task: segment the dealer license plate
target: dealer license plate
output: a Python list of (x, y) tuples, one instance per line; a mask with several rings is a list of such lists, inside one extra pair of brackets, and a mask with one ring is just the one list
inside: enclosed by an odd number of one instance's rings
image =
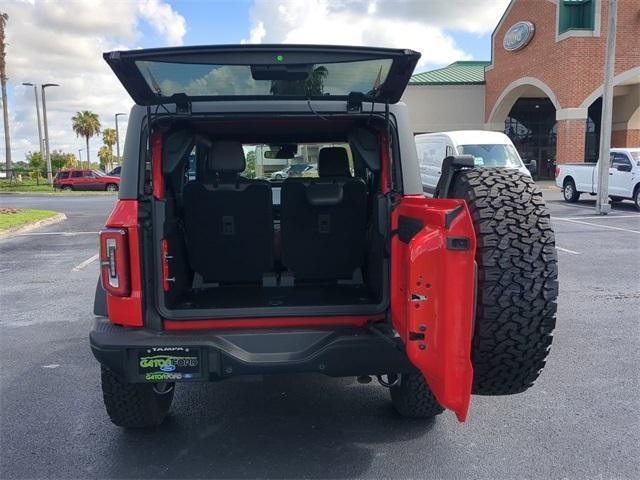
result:
[(136, 357), (137, 361), (138, 373), (144, 380), (154, 382), (160, 382), (201, 379), (202, 375), (202, 361), (200, 348), (188, 347), (149, 347), (144, 349), (138, 349)]

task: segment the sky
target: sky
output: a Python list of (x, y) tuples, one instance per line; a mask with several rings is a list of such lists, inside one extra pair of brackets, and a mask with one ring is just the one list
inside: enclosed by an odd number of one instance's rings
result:
[[(416, 71), (430, 70), (458, 60), (490, 60), (490, 36), (510, 0), (141, 0), (136, 2), (123, 0), (1, 0), (0, 11), (10, 15), (6, 28), (9, 120), (13, 162), (24, 160), (28, 151), (38, 151), (38, 135), (33, 87), (22, 86), (22, 82), (61, 84), (46, 90), (50, 150), (60, 150), (78, 155), (78, 149), (85, 149), (84, 139), (76, 137), (71, 128), (71, 118), (77, 111), (90, 110), (98, 113), (103, 128), (114, 128), (114, 113), (129, 111), (133, 103), (102, 58), (105, 51), (185, 45), (254, 43), (301, 43), (357, 45), (408, 48), (421, 52), (422, 56)], [(102, 143), (101, 137), (93, 137), (90, 147), (92, 161), (97, 161), (97, 152)], [(4, 130), (0, 130), (0, 163), (5, 161)], [(122, 148), (127, 116), (118, 119)]]

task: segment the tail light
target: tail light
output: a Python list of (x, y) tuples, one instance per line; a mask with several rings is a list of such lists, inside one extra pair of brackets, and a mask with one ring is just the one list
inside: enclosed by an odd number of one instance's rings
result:
[(123, 297), (129, 296), (131, 292), (130, 269), (128, 239), (127, 231), (124, 229), (108, 229), (100, 232), (100, 262), (102, 285), (107, 292), (113, 295)]
[(558, 177), (560, 173), (560, 169), (559, 166), (556, 166), (555, 171), (555, 178), (557, 178)]

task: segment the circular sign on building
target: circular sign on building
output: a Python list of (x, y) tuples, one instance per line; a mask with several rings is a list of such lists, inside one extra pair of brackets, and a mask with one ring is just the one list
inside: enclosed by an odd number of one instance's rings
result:
[(533, 37), (535, 32), (534, 24), (528, 21), (520, 21), (511, 26), (506, 33), (503, 40), (503, 48), (508, 51), (516, 51), (525, 47)]

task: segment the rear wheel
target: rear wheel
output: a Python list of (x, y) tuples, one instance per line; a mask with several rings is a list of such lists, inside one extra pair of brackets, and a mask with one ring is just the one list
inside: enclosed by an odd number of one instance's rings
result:
[(407, 374), (402, 374), (397, 384), (390, 387), (390, 392), (393, 405), (396, 411), (403, 417), (416, 418), (432, 418), (442, 413), (444, 409), (436, 400), (425, 380), (424, 375), (416, 370)]
[(574, 203), (578, 201), (581, 193), (577, 191), (574, 181), (572, 179), (568, 179), (565, 183), (563, 187), (563, 192), (564, 198), (567, 202)]
[(640, 185), (639, 185), (637, 186), (636, 186), (633, 197), (633, 200), (636, 210), (640, 211)]
[(503, 169), (473, 169), (460, 172), (455, 181), (453, 195), (466, 201), (472, 217), (477, 238), (478, 283), (475, 328), (472, 344), (472, 360), (474, 368), (473, 394), (500, 395), (520, 393), (528, 389), (539, 376), (550, 348), (555, 323), (558, 289), (555, 239), (550, 220), (550, 215), (540, 191), (530, 178), (517, 172)]
[(118, 185), (116, 184), (111, 183), (106, 185), (106, 191), (113, 192), (118, 191)]
[(71, 185), (65, 185), (60, 188), (64, 191), (72, 191), (73, 189)]
[(111, 420), (115, 425), (127, 428), (146, 428), (160, 425), (166, 417), (172, 402), (175, 387), (174, 383), (142, 384), (124, 382), (108, 369), (102, 366), (101, 371), (103, 398), (107, 412)]

